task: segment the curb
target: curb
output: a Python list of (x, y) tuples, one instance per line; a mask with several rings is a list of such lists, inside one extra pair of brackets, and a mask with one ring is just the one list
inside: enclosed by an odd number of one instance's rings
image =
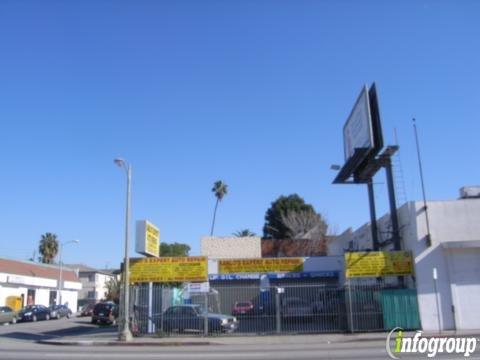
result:
[(80, 340), (76, 341), (62, 340), (39, 340), (35, 343), (47, 345), (66, 346), (161, 346), (165, 347), (168, 346), (197, 346), (216, 345), (220, 345), (206, 341), (204, 342), (131, 342), (109, 341), (100, 341)]

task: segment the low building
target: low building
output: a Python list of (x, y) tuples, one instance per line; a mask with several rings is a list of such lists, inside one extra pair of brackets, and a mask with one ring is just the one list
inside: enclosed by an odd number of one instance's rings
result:
[(310, 257), (323, 256), (327, 255), (327, 250), (328, 244), (335, 237), (327, 236), (321, 239), (264, 239), (257, 236), (251, 236), (249, 237), (203, 237), (201, 240), (201, 255), (206, 256), (211, 259), (256, 258), (298, 257)]
[(232, 286), (239, 287), (260, 285), (261, 283), (276, 286), (317, 284), (336, 286), (342, 281), (344, 263), (342, 256), (309, 256), (313, 254), (326, 255), (325, 242), (306, 239), (293, 240), (293, 239), (278, 240), (264, 239), (255, 236), (253, 237), (204, 237), (201, 241), (201, 254), (208, 257), (208, 265), (209, 281), (212, 286)]
[(261, 258), (262, 256), (261, 238), (256, 236), (248, 237), (214, 237), (209, 236), (201, 238), (201, 255), (213, 259), (250, 258)]
[[(36, 304), (48, 306), (58, 302), (58, 287), (60, 276), (60, 267), (57, 265), (50, 265), (27, 261), (22, 261), (0, 258), (0, 306), (7, 305), (13, 298), (22, 307), (28, 305)], [(61, 302), (68, 305), (73, 310), (77, 309), (78, 292), (82, 289), (82, 285), (75, 271), (63, 267), (62, 272), (62, 279)]]
[(89, 303), (95, 303), (105, 298), (107, 290), (107, 283), (116, 277), (113, 270), (101, 270), (89, 267), (82, 264), (71, 264), (67, 266), (76, 271), (82, 284), (82, 290), (80, 291), (78, 300), (79, 306)]
[[(419, 312), (422, 328), (427, 331), (450, 330), (467, 330), (480, 328), (480, 314), (477, 309), (480, 299), (480, 198), (462, 188), (461, 199), (446, 201), (427, 201), (427, 211), (423, 202), (408, 202), (397, 210), (399, 222), (402, 250), (411, 250), (414, 260), (414, 275), (406, 280), (417, 288)], [(355, 231), (342, 234), (331, 248), (339, 255), (345, 251), (360, 251), (373, 249), (370, 224), (366, 224)], [(392, 234), (390, 215), (388, 214), (378, 220), (378, 230), (380, 242), (384, 244), (382, 250), (392, 250), (393, 245), (389, 240)], [(427, 212), (429, 222), (430, 235), (427, 229)]]

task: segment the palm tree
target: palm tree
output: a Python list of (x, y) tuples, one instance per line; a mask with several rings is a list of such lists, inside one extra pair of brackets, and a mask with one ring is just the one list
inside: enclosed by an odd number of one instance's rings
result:
[(240, 230), (232, 234), (235, 236), (238, 237), (252, 237), (257, 235), (248, 229), (242, 229), (244, 230)]
[(227, 184), (226, 184), (220, 180), (215, 182), (212, 191), (214, 193), (217, 200), (216, 201), (213, 217), (211, 232), (210, 236), (213, 236), (215, 221), (217, 208), (219, 203), (227, 193), (228, 192), (228, 188)]
[(41, 239), (39, 244), (40, 260), (43, 263), (52, 264), (53, 260), (56, 256), (58, 252), (59, 248), (59, 242), (56, 234), (50, 233), (45, 233), (47, 234), (41, 235)]

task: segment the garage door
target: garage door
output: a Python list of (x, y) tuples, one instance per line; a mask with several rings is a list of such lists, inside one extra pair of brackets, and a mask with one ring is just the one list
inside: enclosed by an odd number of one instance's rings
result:
[(451, 281), (455, 284), (454, 291), (455, 312), (457, 328), (458, 330), (471, 329), (480, 329), (480, 312), (478, 311), (480, 302), (480, 249), (472, 248), (467, 249), (453, 249), (449, 251), (449, 256), (452, 272)]

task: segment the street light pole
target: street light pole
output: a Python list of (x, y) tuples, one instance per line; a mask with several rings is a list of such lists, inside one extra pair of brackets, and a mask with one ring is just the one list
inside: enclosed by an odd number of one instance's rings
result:
[(71, 243), (79, 243), (79, 240), (73, 240), (62, 243), (59, 244), (59, 275), (58, 286), (57, 305), (61, 305), (62, 303), (62, 283), (63, 279), (62, 278), (63, 274), (62, 253), (63, 246), (64, 246)]
[(131, 165), (126, 163), (123, 159), (118, 158), (113, 161), (119, 166), (123, 168), (126, 172), (127, 180), (126, 207), (125, 226), (125, 249), (124, 264), (123, 285), (124, 289), (123, 296), (124, 294), (123, 303), (123, 324), (122, 328), (119, 332), (119, 341), (132, 341), (132, 335), (129, 326), (129, 255), (128, 253), (129, 249), (129, 231), (131, 200)]

